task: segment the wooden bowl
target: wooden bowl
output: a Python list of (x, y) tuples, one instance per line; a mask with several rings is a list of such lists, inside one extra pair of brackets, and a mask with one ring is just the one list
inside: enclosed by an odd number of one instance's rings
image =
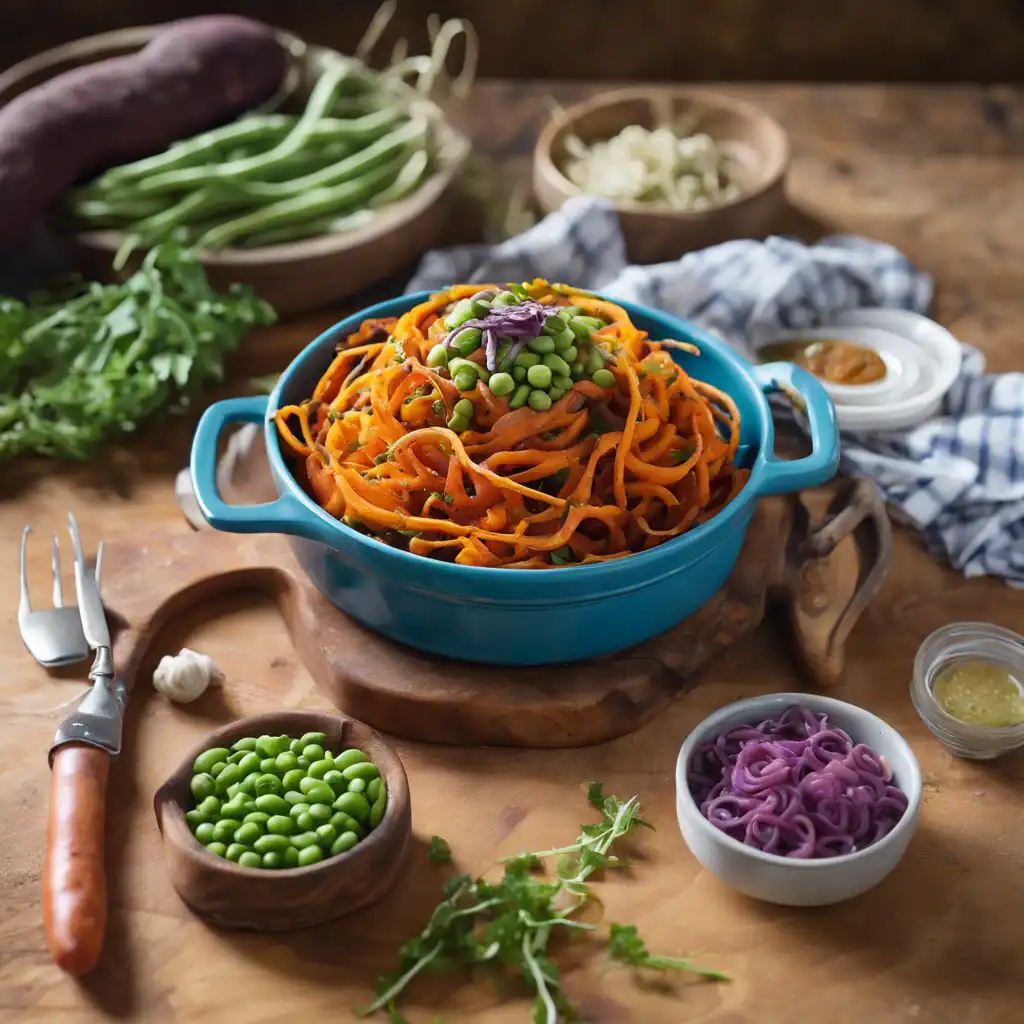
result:
[[(412, 195), (379, 211), (372, 223), (345, 233), (254, 249), (231, 248), (199, 255), (214, 288), (222, 291), (235, 282), (248, 285), (282, 315), (293, 315), (329, 306), (415, 263), (425, 251), (441, 241), (448, 227), (454, 203), (454, 181), (469, 151), (469, 141), (449, 124), (439, 108), (407, 86), (395, 87), (410, 104), (424, 111), (433, 123), (438, 152), (436, 171)], [(162, 25), (148, 25), (94, 35), (39, 53), (0, 74), (0, 107), (23, 92), (69, 69), (140, 50)], [(107, 280), (111, 275), (113, 260), (125, 237), (118, 231), (88, 231), (72, 237), (76, 269), (91, 279)], [(293, 63), (297, 95), (306, 96), (321, 71), (326, 58), (341, 56), (325, 48), (307, 45)], [(296, 41), (285, 33), (279, 33), (283, 45), (292, 50)]]
[[(154, 794), (154, 809), (164, 843), (165, 855), (174, 888), (190, 909), (222, 926), (263, 931), (283, 931), (316, 925), (345, 915), (374, 902), (390, 890), (400, 874), (411, 835), (411, 807), (407, 777), (399, 757), (372, 729), (354, 720), (323, 712), (296, 711), (267, 714), (238, 720), (215, 731), (186, 754), (178, 768)], [(363, 750), (379, 768), (388, 790), (388, 803), (382, 823), (352, 850), (310, 866), (276, 870), (244, 867), (211, 854), (194, 838), (183, 815), (195, 804), (189, 787), (194, 760), (201, 752), (215, 746), (229, 746), (242, 736), (281, 735), (299, 736), (308, 731), (324, 732), (328, 737), (327, 748), (335, 752), (349, 746)]]
[(754, 106), (732, 97), (707, 91), (686, 89), (656, 90), (640, 87), (607, 92), (553, 116), (544, 128), (534, 150), (533, 183), (537, 199), (546, 212), (553, 211), (569, 198), (584, 194), (560, 172), (566, 158), (565, 138), (573, 133), (586, 143), (609, 139), (631, 123), (651, 129), (661, 123), (675, 123), (683, 115), (693, 115), (697, 123), (694, 130), (705, 132), (717, 141), (728, 140), (745, 144), (753, 153), (753, 162), (738, 198), (700, 211), (683, 211), (664, 206), (635, 203), (615, 203), (631, 261), (639, 264), (674, 260), (684, 253), (738, 238), (761, 238), (771, 233), (785, 207), (785, 178), (789, 163), (789, 143), (785, 131), (775, 120)]

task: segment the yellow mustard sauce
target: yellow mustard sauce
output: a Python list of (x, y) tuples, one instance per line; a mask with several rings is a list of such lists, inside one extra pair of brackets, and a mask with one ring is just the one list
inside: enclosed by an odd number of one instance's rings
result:
[(1021, 687), (1007, 669), (997, 664), (980, 660), (952, 662), (940, 668), (932, 683), (932, 693), (938, 703), (947, 713), (965, 724), (996, 727), (1017, 725), (1024, 722), (1024, 698)]
[(764, 361), (786, 361), (793, 362), (820, 378), (836, 384), (847, 385), (864, 385), (882, 380), (887, 372), (885, 361), (872, 349), (847, 341), (823, 339), (795, 339), (766, 346), (760, 353)]

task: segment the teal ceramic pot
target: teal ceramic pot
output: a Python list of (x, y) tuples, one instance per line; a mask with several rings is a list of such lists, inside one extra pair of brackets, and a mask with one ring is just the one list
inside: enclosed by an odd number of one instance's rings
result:
[[(837, 473), (839, 453), (835, 411), (825, 391), (812, 375), (790, 363), (749, 365), (724, 344), (686, 322), (654, 310), (622, 303), (636, 325), (655, 339), (670, 337), (695, 343), (701, 356), (675, 350), (674, 357), (689, 373), (731, 394), (741, 413), (741, 442), (751, 474), (745, 489), (712, 520), (656, 548), (607, 563), (538, 571), (461, 566), (416, 556), (368, 538), (328, 515), (302, 490), (282, 452), (272, 415), (278, 407), (307, 399), (332, 359), (337, 342), (358, 329), (363, 319), (400, 315), (427, 298), (426, 292), (386, 301), (341, 321), (310, 344), (288, 367), (271, 395), (233, 399), (214, 404), (203, 414), (193, 441), (190, 470), (201, 513), (215, 529), (238, 533), (277, 533), (289, 535), (298, 560), (318, 588), (341, 610), (379, 634), (431, 654), (494, 665), (532, 665), (564, 663), (607, 654), (635, 645), (674, 626), (704, 606), (731, 573), (759, 498), (823, 484)], [(221, 500), (215, 482), (218, 437), (230, 423), (261, 422), (278, 499), (259, 506), (230, 506)], [(813, 451), (805, 458), (788, 462), (773, 457), (774, 431), (766, 394), (781, 388), (799, 395), (806, 409)]]

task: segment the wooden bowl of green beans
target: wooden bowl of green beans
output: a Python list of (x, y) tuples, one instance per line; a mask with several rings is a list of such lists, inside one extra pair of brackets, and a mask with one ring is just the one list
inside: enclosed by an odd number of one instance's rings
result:
[[(283, 316), (325, 307), (415, 264), (425, 250), (441, 242), (450, 221), (455, 179), (469, 151), (468, 141), (449, 124), (438, 106), (404, 82), (383, 78), (359, 60), (279, 34), (291, 60), (280, 94), (268, 104), (214, 130), (178, 142), (162, 153), (111, 169), (72, 191), (57, 218), (59, 229), (73, 238), (78, 270), (95, 280), (111, 275), (111, 268), (133, 267), (146, 249), (174, 234), (197, 251), (213, 287), (221, 291), (234, 282), (248, 285)], [(161, 26), (146, 26), (100, 34), (46, 51), (5, 74), (0, 106), (24, 90), (71, 68), (139, 51)]]
[(155, 794), (154, 805), (172, 883), (182, 900), (198, 914), (222, 926), (263, 931), (282, 931), (317, 925), (373, 903), (391, 889), (401, 871), (411, 836), (411, 809), (407, 777), (398, 756), (372, 729), (354, 720), (325, 712), (292, 711), (241, 719), (214, 732), (192, 750)]

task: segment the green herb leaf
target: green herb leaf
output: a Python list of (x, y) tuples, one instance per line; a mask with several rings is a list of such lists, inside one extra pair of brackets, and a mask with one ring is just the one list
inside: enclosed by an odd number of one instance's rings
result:
[(625, 926), (613, 923), (610, 926), (610, 933), (608, 954), (610, 963), (619, 966), (627, 966), (664, 971), (675, 970), (691, 972), (713, 980), (730, 980), (728, 976), (720, 972), (694, 964), (687, 958), (681, 958), (651, 955), (643, 941), (638, 935), (636, 925)]
[(445, 863), (450, 862), (452, 855), (450, 845), (442, 838), (435, 835), (431, 837), (430, 848), (428, 853), (428, 857), (431, 861), (439, 863)]

